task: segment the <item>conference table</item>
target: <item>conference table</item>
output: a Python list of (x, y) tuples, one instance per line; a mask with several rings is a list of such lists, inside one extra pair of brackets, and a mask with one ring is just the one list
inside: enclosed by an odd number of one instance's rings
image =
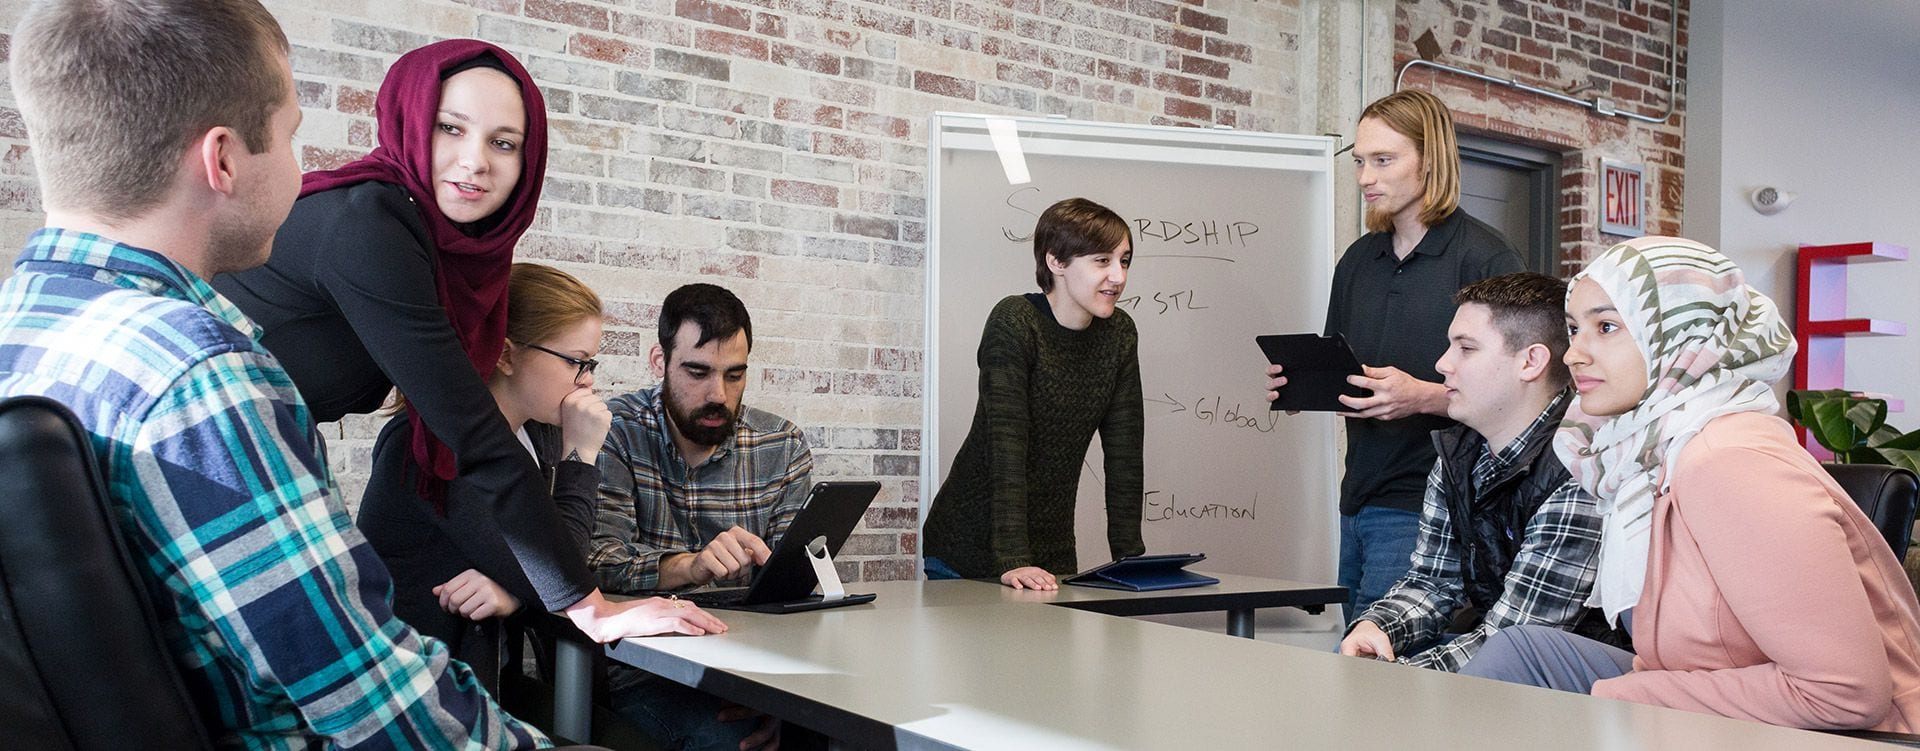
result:
[(849, 588), (880, 595), (872, 604), (786, 615), (726, 611), (729, 632), (720, 636), (635, 638), (610, 645), (610, 657), (810, 728), (850, 747), (882, 749), (1193, 749), (1267, 747), (1647, 749), (1739, 748), (1743, 751), (1885, 748), (1865, 741), (1441, 673), (1094, 612), (1082, 605), (1114, 598), (1068, 588), (1055, 593), (1010, 591), (991, 582), (858, 583)]
[[(1140, 592), (1080, 586), (1062, 586), (1055, 590), (1017, 590), (984, 580), (953, 582), (893, 582), (869, 584), (863, 591), (878, 592), (883, 607), (970, 606), (997, 604), (1040, 603), (1117, 616), (1133, 616), (1215, 612), (1227, 614), (1226, 634), (1250, 639), (1255, 637), (1255, 610), (1269, 608), (1297, 608), (1313, 615), (1323, 612), (1327, 606), (1345, 603), (1347, 591), (1344, 587), (1252, 576), (1207, 572), (1220, 583), (1206, 586)], [(718, 611), (724, 621), (729, 612)]]
[[(1221, 581), (1210, 586), (1139, 592), (1066, 585), (1052, 591), (1016, 590), (989, 581), (881, 582), (850, 585), (854, 592), (872, 592), (881, 596), (872, 604), (852, 608), (976, 607), (985, 605), (1049, 604), (1112, 616), (1168, 615), (1181, 613), (1226, 612), (1228, 635), (1253, 639), (1256, 609), (1292, 607), (1316, 614), (1327, 606), (1346, 602), (1345, 587), (1225, 573), (1207, 573)], [(569, 738), (589, 738), (593, 661), (590, 642), (568, 637), (572, 629), (556, 628), (555, 731)], [(739, 611), (714, 611), (730, 625), (739, 618), (758, 615)], [(778, 616), (768, 627), (805, 614)]]

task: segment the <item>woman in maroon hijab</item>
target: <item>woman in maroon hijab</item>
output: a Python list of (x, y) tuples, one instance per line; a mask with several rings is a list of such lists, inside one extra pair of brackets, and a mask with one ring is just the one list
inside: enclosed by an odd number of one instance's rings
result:
[[(725, 629), (717, 619), (683, 602), (649, 599), (615, 604), (600, 595), (583, 551), (557, 513), (534, 463), (496, 408), (485, 383), (505, 344), (507, 293), (514, 246), (534, 219), (545, 170), (547, 125), (542, 95), (520, 63), (501, 48), (476, 40), (448, 40), (423, 47), (400, 57), (388, 72), (376, 100), (379, 146), (364, 158), (337, 169), (305, 174), (300, 198), (276, 236), (268, 265), (217, 279), (214, 285), (264, 329), (263, 342), (289, 372), (318, 422), (378, 410), (396, 386), (405, 397), (412, 441), (409, 464), (422, 504), (430, 504), (471, 561), (517, 561), (519, 570), (485, 571), (523, 601), (565, 614), (597, 641), (662, 632), (697, 634)], [(446, 485), (457, 477), (464, 489), (450, 505)]]

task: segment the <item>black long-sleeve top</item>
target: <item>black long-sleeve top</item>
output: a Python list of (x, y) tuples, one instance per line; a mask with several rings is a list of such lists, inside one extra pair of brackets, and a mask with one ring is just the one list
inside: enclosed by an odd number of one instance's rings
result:
[[(526, 604), (540, 601), (498, 526), (489, 496), (457, 478), (448, 485), (446, 517), (441, 517), (415, 493), (414, 470), (407, 465), (412, 427), (405, 417), (395, 417), (383, 429), (373, 451), (374, 474), (355, 521), (392, 574), (395, 588), (394, 613), (417, 630), (448, 642), (456, 654), (472, 663), (489, 664), (480, 654), (498, 645), (469, 643), (469, 621), (440, 608), (432, 589), (470, 568), (481, 572)], [(584, 560), (594, 521), (594, 499), (601, 475), (594, 464), (559, 459), (562, 443), (559, 428), (529, 421), (525, 426), (535, 454), (516, 444), (520, 459), (550, 481), (551, 496), (539, 499), (546, 512), (561, 519), (575, 555)]]
[[(495, 536), (486, 543), (514, 551), (525, 577), (547, 611), (561, 611), (593, 591), (593, 575), (554, 509), (537, 469), (508, 427), (458, 339), (438, 298), (435, 280), (437, 264), (426, 226), (405, 189), (389, 183), (368, 182), (316, 193), (299, 199), (276, 235), (270, 261), (262, 267), (216, 278), (213, 285), (264, 329), (263, 343), (284, 366), (319, 422), (377, 410), (392, 387), (398, 384), (409, 404), (457, 458), (457, 478), (474, 503), (463, 504), (461, 527)], [(372, 484), (385, 482), (377, 468)]]

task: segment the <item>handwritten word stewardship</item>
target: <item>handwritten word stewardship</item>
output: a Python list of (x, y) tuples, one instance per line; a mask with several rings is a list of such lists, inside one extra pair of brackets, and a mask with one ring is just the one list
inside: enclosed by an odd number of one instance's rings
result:
[(1252, 222), (1211, 220), (1175, 221), (1135, 217), (1133, 221), (1138, 236), (1172, 244), (1210, 246), (1247, 246), (1247, 238), (1259, 232), (1260, 228)]

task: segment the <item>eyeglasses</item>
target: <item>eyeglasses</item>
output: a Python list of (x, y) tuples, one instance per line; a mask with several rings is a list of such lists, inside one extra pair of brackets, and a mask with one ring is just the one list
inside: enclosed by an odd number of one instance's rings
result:
[(594, 372), (600, 363), (595, 358), (581, 359), (535, 344), (520, 342), (513, 343), (553, 355), (577, 367), (574, 380), (577, 381)]

